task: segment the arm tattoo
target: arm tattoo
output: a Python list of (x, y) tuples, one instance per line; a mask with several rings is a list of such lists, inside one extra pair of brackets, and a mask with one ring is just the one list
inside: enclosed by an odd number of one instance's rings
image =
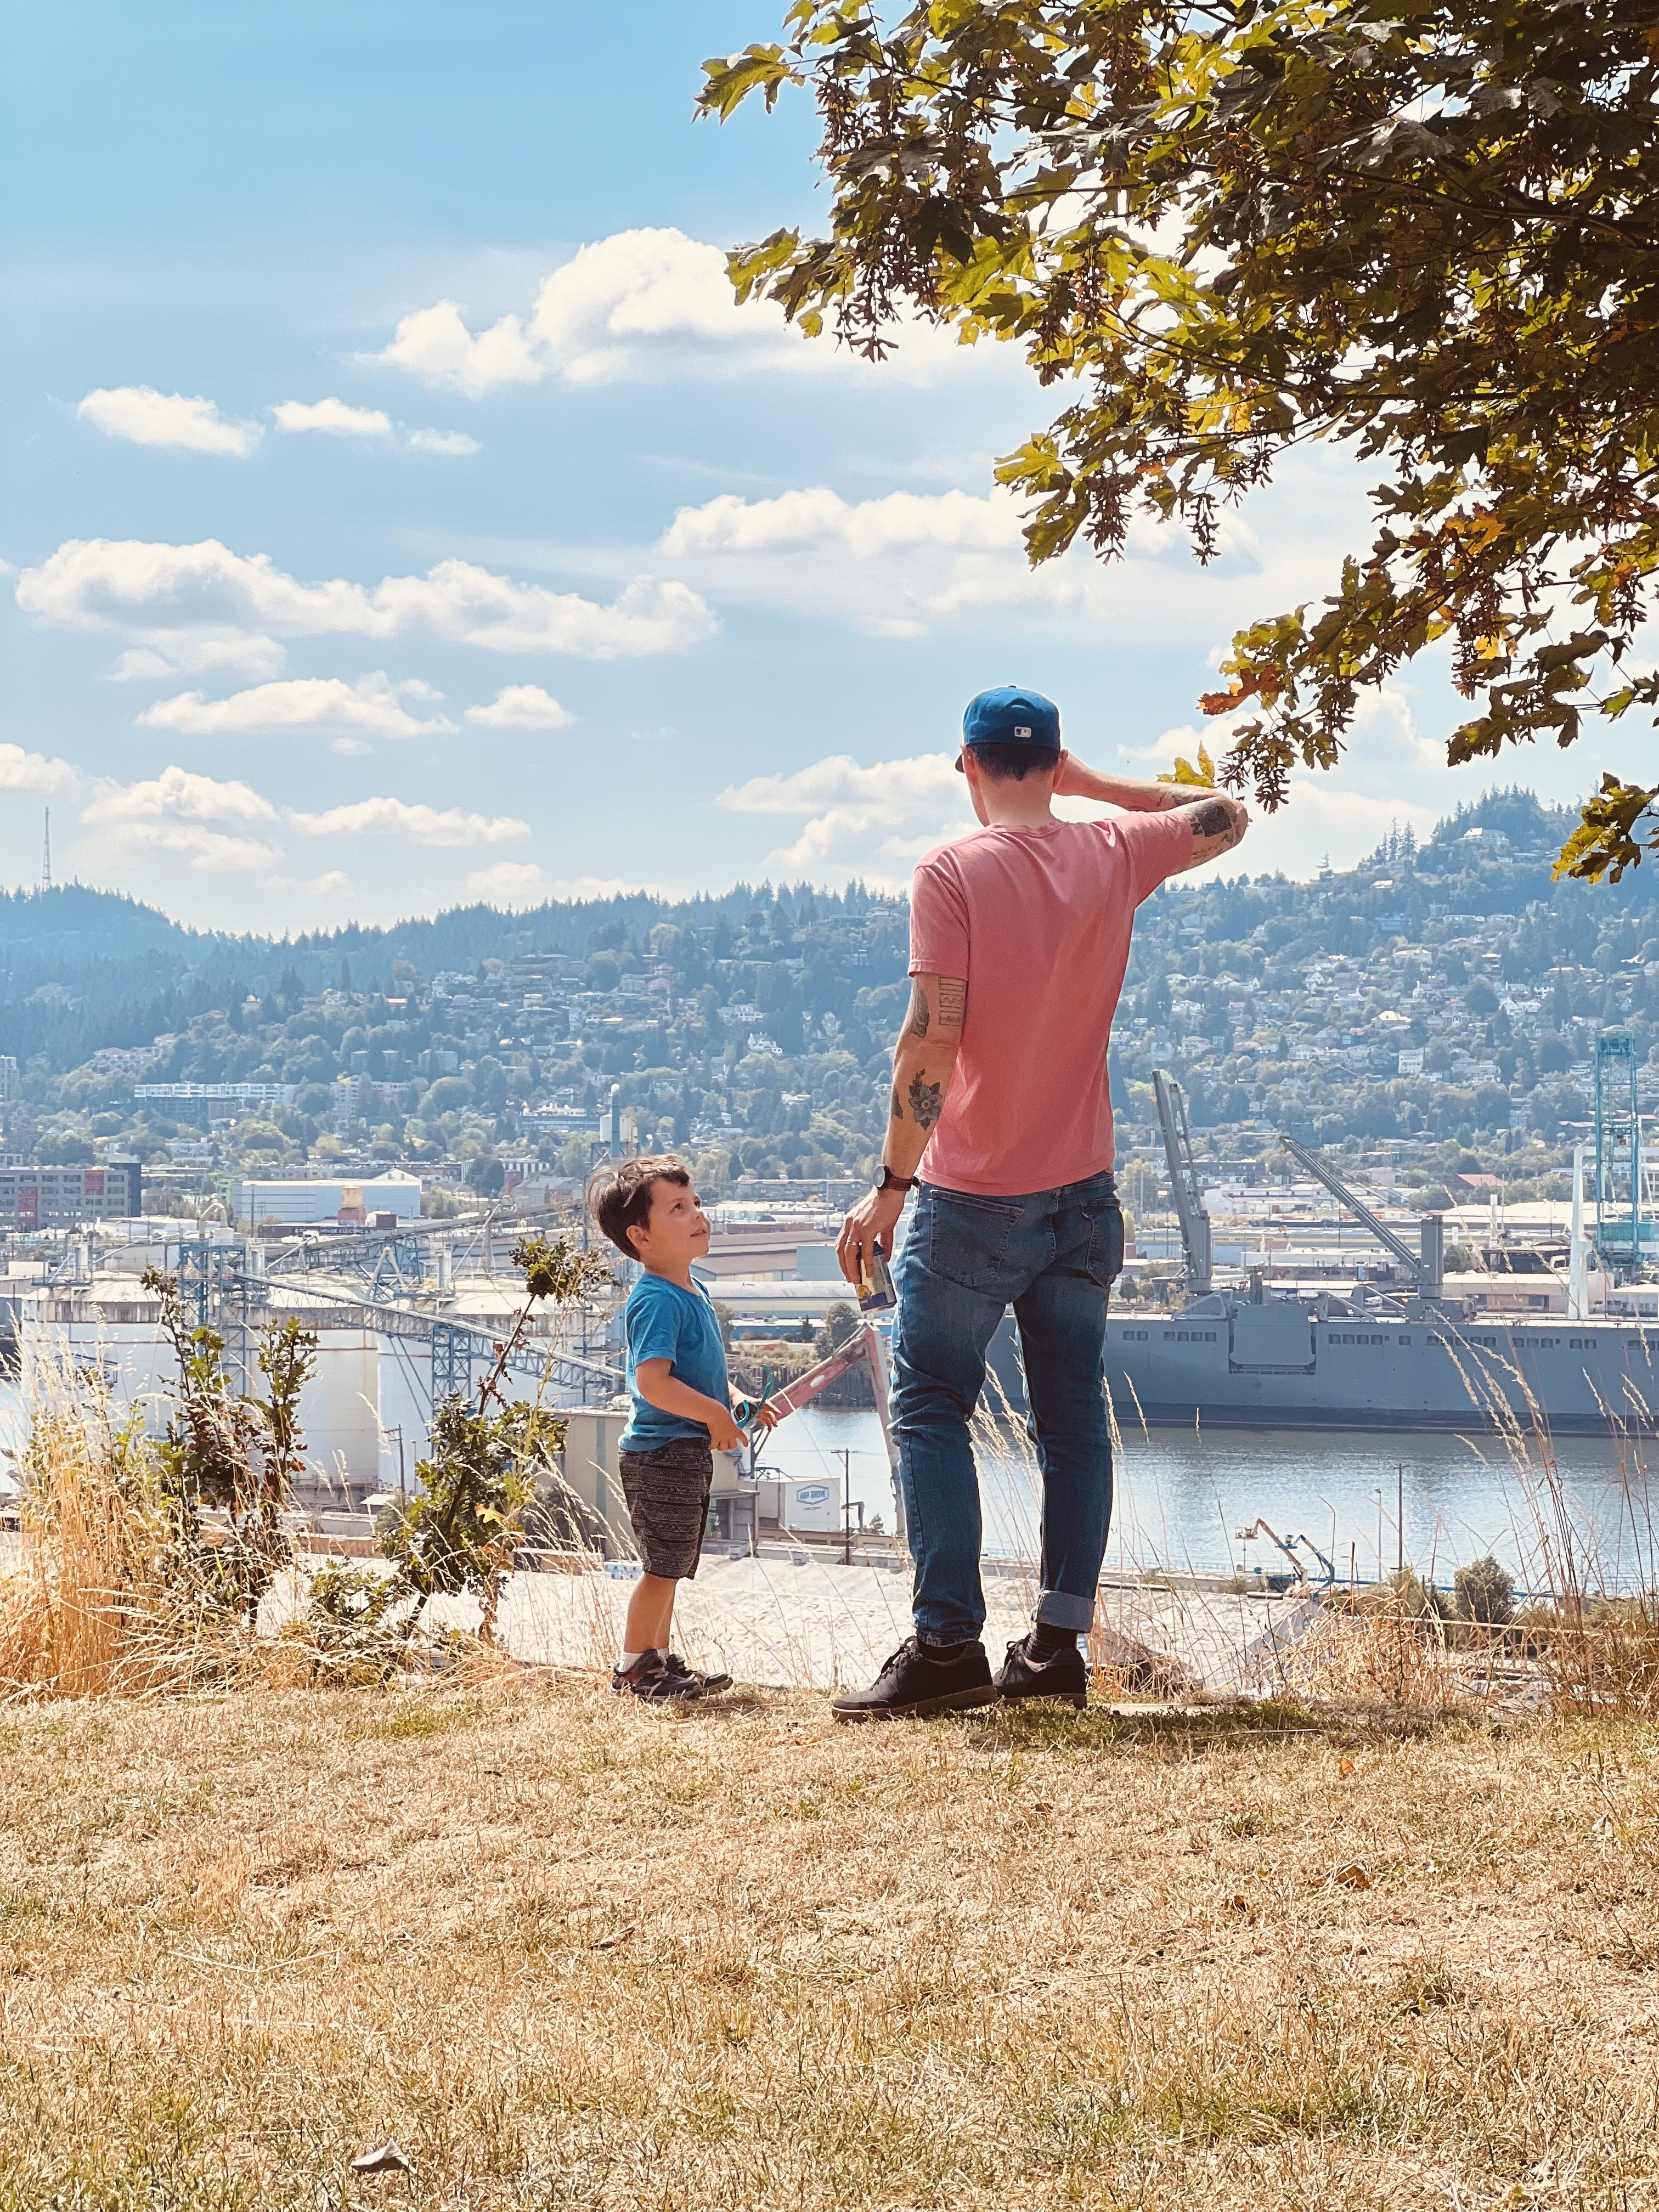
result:
[(903, 1118), (902, 1106), (896, 1084), (892, 1087), (890, 1112), (893, 1121), (902, 1121)]
[(966, 982), (961, 980), (941, 977), (939, 985), (939, 1018), (944, 1028), (960, 1028), (965, 1018)]
[(920, 980), (916, 978), (913, 984), (913, 994), (906, 1026), (907, 1034), (924, 1038), (928, 1033), (930, 1017), (927, 1000)]
[(1191, 827), (1194, 836), (1216, 836), (1231, 835), (1233, 828), (1232, 814), (1225, 801), (1219, 799), (1210, 799), (1192, 806), (1190, 812)]
[(921, 1128), (929, 1129), (938, 1120), (940, 1115), (943, 1084), (927, 1084), (919, 1072), (912, 1079), (908, 1087), (908, 1099), (912, 1116)]

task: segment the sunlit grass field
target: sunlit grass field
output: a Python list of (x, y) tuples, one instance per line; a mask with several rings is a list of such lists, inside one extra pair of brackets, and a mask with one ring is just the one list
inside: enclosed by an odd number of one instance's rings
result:
[[(615, 1701), (596, 1680), (501, 1673), (423, 1692), (243, 1691), (203, 1698), (15, 1707), (4, 1732), (4, 2012), (0, 2065), (0, 2205), (227, 2212), (229, 2207), (874, 2207), (1614, 2205), (1659, 2204), (1659, 1737), (1631, 1723), (1316, 1723), (1286, 1708), (1127, 1719), (991, 1716), (838, 1731), (812, 1696), (768, 1692), (670, 1717)], [(394, 2136), (410, 2172), (354, 2178), (351, 2160)]]

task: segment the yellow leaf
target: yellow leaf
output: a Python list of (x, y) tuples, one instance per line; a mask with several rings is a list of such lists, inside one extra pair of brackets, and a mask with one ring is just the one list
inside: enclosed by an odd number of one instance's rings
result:
[(1199, 767), (1195, 769), (1184, 757), (1176, 756), (1173, 774), (1160, 776), (1158, 780), (1162, 783), (1213, 789), (1214, 768), (1202, 744), (1198, 749)]

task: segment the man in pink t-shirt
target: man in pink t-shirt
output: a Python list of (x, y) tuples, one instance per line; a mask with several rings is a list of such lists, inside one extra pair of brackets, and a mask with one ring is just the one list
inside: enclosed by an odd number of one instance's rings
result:
[[(1061, 748), (1058, 710), (1036, 692), (1005, 686), (969, 703), (959, 766), (981, 829), (927, 854), (916, 868), (912, 899), (911, 1006), (895, 1054), (890, 1113), (877, 1188), (847, 1217), (838, 1255), (849, 1280), (861, 1279), (872, 1247), (888, 1252), (907, 1192), (919, 1185), (910, 1230), (897, 1267), (891, 1413), (915, 1572), (915, 1632), (868, 1689), (835, 1700), (836, 1716), (848, 1721), (941, 1711), (1007, 1698), (1086, 1703), (1086, 1672), (1077, 1637), (1091, 1625), (1112, 1502), (1112, 1465), (1103, 1368), (1109, 1286), (1121, 1266), (1124, 1226), (1115, 1190), (1107, 1054), (1137, 906), (1166, 878), (1231, 849), (1245, 833), (1245, 810), (1228, 796), (1108, 776), (1083, 767)], [(1032, 1628), (994, 1679), (982, 1644), (981, 1515), (968, 1425), (985, 1381), (988, 1346), (1010, 1304), (1016, 1318), (1044, 1494), (1039, 1590)], [(1054, 796), (1097, 800), (1127, 812), (1085, 823), (1054, 817)]]

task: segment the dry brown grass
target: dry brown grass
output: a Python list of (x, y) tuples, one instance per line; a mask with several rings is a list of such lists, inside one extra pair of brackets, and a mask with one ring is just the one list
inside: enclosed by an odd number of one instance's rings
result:
[[(1628, 1724), (1539, 1722), (1505, 1734), (1455, 1720), (1393, 1733), (1317, 1724), (1289, 1709), (1174, 1719), (1010, 1716), (838, 1731), (816, 1698), (778, 1692), (668, 1717), (616, 1701), (593, 1682), (502, 1673), (425, 1692), (282, 1692), (23, 1709), (5, 1729), (0, 2208), (226, 2212), (294, 2207), (912, 2208), (1658, 2204), (1659, 1743)], [(390, 2133), (411, 2153), (411, 2177), (353, 2181), (349, 2160)]]
[(25, 1383), (32, 1424), (21, 1465), (24, 1479), (21, 1539), (0, 1583), (0, 1700), (37, 1692), (82, 1697), (137, 1694), (183, 1684), (231, 1663), (234, 1638), (204, 1615), (193, 1590), (181, 1590), (167, 1551), (168, 1525), (140, 1438), (120, 1425), (108, 1396), (97, 1383), (46, 1356), (30, 1361)]

